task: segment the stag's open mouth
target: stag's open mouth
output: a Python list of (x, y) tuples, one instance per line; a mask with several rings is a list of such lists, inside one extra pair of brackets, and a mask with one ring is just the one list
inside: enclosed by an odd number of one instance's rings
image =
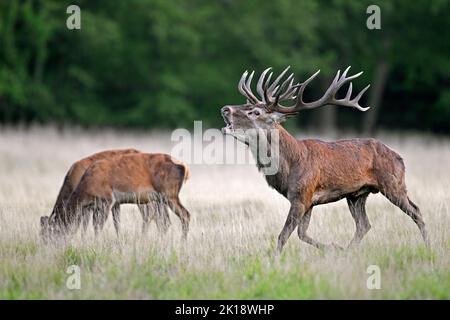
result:
[(222, 114), (226, 126), (222, 128), (222, 133), (225, 134), (231, 134), (234, 130), (233, 124), (232, 123), (228, 118), (227, 116), (223, 115)]

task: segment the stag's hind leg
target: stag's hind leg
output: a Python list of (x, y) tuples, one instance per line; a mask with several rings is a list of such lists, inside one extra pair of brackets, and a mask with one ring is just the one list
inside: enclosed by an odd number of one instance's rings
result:
[(421, 212), (417, 205), (413, 202), (407, 197), (408, 204), (406, 205), (406, 209), (401, 209), (405, 212), (411, 217), (418, 227), (421, 233), (423, 239), (427, 247), (429, 246), (429, 240), (424, 221), (423, 220)]
[(355, 222), (356, 230), (353, 238), (350, 243), (348, 247), (350, 247), (359, 244), (363, 238), (367, 233), (371, 227), (365, 208), (365, 204), (368, 196), (368, 194), (364, 194), (357, 197), (348, 197), (347, 202), (352, 216)]
[(420, 210), (408, 197), (406, 192), (406, 188), (401, 188), (400, 192), (399, 190), (390, 191), (392, 190), (386, 191), (381, 191), (392, 203), (398, 207), (403, 211), (409, 216), (411, 217), (418, 227), (420, 231), (426, 246), (429, 246), (429, 241), (428, 236), (422, 216)]

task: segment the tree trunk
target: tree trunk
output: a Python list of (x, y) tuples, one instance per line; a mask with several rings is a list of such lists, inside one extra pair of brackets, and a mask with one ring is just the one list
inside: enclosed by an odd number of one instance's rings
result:
[(320, 125), (321, 130), (323, 133), (332, 134), (335, 132), (336, 124), (336, 110), (335, 106), (327, 105), (320, 109), (320, 113), (319, 117)]
[(367, 111), (364, 118), (363, 129), (364, 134), (373, 135), (378, 116), (381, 106), (381, 101), (383, 96), (388, 75), (390, 67), (389, 63), (383, 59), (378, 62), (376, 68), (373, 79), (372, 83), (373, 83), (372, 87), (370, 91), (368, 107), (369, 105), (371, 109)]
[[(331, 105), (327, 105), (319, 109), (319, 114), (318, 121), (319, 119), (318, 127), (323, 133), (330, 134), (334, 134), (336, 128), (337, 114), (336, 107)], [(321, 82), (322, 92), (325, 92), (330, 84), (329, 79), (324, 78)]]

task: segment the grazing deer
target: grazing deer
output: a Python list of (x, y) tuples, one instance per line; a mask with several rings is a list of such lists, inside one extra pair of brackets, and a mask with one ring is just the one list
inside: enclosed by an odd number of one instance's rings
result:
[[(251, 149), (260, 170), (264, 170), (258, 154), (260, 148), (255, 140), (255, 135), (245, 133), (255, 129), (264, 136), (268, 144), (274, 143), (269, 135), (273, 129), (278, 135), (278, 152), (277, 156), (278, 168), (276, 173), (265, 176), (268, 184), (288, 199), (291, 205), (287, 219), (278, 239), (276, 254), (280, 254), (287, 240), (297, 226), (300, 239), (318, 248), (325, 248), (326, 246), (308, 236), (307, 231), (313, 207), (346, 198), (351, 213), (356, 225), (356, 231), (350, 245), (358, 244), (371, 227), (365, 210), (366, 200), (369, 194), (380, 192), (413, 219), (419, 228), (424, 241), (428, 244), (427, 234), (420, 210), (408, 197), (405, 182), (405, 167), (402, 158), (395, 152), (375, 139), (356, 139), (327, 142), (313, 139), (297, 140), (279, 124), (289, 117), (294, 116), (301, 110), (315, 108), (329, 104), (354, 108), (363, 111), (368, 110), (359, 105), (359, 100), (369, 86), (365, 87), (356, 97), (352, 98), (352, 85), (350, 81), (363, 73), (347, 76), (350, 66), (342, 74), (338, 71), (332, 83), (321, 98), (313, 102), (304, 102), (303, 95), (305, 88), (318, 74), (320, 70), (301, 84), (294, 84), (293, 73), (280, 84), (289, 66), (270, 84), (272, 73), (266, 77), (271, 68), (266, 69), (261, 75), (257, 83), (257, 91), (261, 98), (256, 97), (251, 88), (251, 83), (254, 72), (249, 75), (246, 70), (241, 78), (237, 89), (248, 99), (246, 104), (224, 106), (221, 110), (226, 126), (222, 129), (225, 134), (231, 135), (248, 145), (258, 145)], [(348, 82), (350, 83), (346, 96), (341, 99), (336, 98), (337, 91)], [(284, 101), (294, 101), (291, 106), (280, 105)]]
[[(84, 216), (94, 211), (94, 215), (98, 220), (96, 224), (100, 230), (108, 216), (110, 210), (115, 208), (119, 205), (127, 203), (145, 204), (157, 202), (162, 207), (169, 206), (180, 219), (182, 224), (183, 237), (186, 238), (189, 226), (190, 215), (180, 202), (178, 195), (182, 185), (190, 175), (187, 166), (168, 155), (162, 154), (130, 153), (120, 156), (96, 161), (87, 169), (66, 204), (62, 214), (58, 215), (52, 220), (48, 221), (47, 228), (51, 234), (60, 235), (76, 232)], [(114, 220), (114, 224), (118, 225), (118, 221)], [(117, 215), (113, 215), (113, 219), (116, 219)]]
[[(110, 150), (99, 152), (75, 162), (70, 168), (65, 177), (63, 183), (56, 200), (54, 207), (50, 216), (45, 216), (41, 217), (41, 235), (45, 237), (46, 226), (50, 221), (55, 220), (57, 216), (62, 214), (65, 206), (70, 196), (79, 183), (82, 177), (91, 164), (99, 160), (109, 159), (126, 154), (132, 154), (141, 153), (137, 150), (133, 149), (120, 149), (118, 150)], [(164, 233), (167, 229), (170, 222), (166, 208), (157, 207), (151, 208), (154, 214), (150, 215), (149, 205), (138, 205), (139, 209), (143, 218), (143, 233), (147, 230), (149, 222), (154, 218), (159, 230)], [(118, 203), (112, 210), (114, 221), (119, 221), (120, 208)], [(90, 219), (90, 215), (85, 215), (83, 218), (83, 230), (86, 231)], [(98, 230), (98, 217), (94, 216), (94, 229)], [(115, 223), (116, 232), (119, 233), (119, 225)], [(162, 209), (159, 211), (155, 210)]]

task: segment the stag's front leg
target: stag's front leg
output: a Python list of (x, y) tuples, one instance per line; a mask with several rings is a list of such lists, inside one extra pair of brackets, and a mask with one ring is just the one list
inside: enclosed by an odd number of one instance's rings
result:
[(307, 234), (307, 230), (310, 222), (312, 207), (303, 215), (304, 216), (300, 219), (297, 231), (300, 239), (301, 240), (319, 249), (319, 250), (330, 249), (344, 249), (338, 245), (333, 243), (327, 245), (313, 239)]
[(350, 211), (355, 222), (356, 230), (353, 238), (348, 246), (350, 248), (360, 243), (363, 238), (370, 229), (371, 227), (365, 208), (365, 205), (368, 194), (365, 194), (355, 198), (348, 197), (347, 201)]
[(284, 226), (278, 238), (277, 248), (276, 250), (275, 257), (278, 258), (281, 253), (283, 247), (291, 234), (298, 225), (300, 220), (306, 212), (306, 206), (302, 202), (298, 201), (291, 201), (291, 207), (287, 218)]
[(326, 247), (325, 245), (313, 239), (308, 235), (307, 236), (307, 231), (310, 221), (312, 209), (312, 206), (303, 216), (300, 220), (299, 223), (297, 232), (300, 239), (301, 240), (317, 248), (322, 250)]

